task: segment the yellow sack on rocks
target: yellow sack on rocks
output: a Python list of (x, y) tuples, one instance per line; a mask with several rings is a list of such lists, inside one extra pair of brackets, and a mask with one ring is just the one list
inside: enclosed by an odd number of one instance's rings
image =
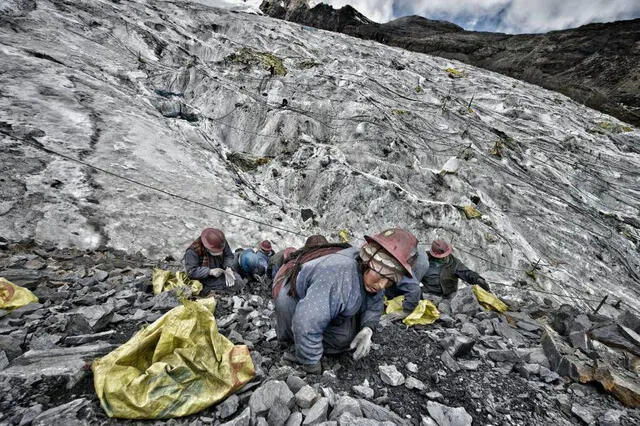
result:
[(109, 417), (133, 419), (164, 419), (189, 415), (200, 411), (222, 400), (240, 388), (254, 377), (254, 367), (248, 348), (244, 345), (234, 345), (225, 337), (218, 332), (214, 314), (215, 298), (208, 298), (195, 301), (184, 301), (184, 305), (172, 309), (151, 325), (135, 334), (129, 341), (104, 357), (93, 362), (94, 386), (102, 407)]
[(30, 303), (37, 303), (39, 300), (30, 290), (16, 285), (12, 283), (4, 278), (0, 278), (0, 309), (11, 310), (24, 306)]
[(496, 296), (477, 285), (473, 285), (472, 290), (478, 301), (483, 308), (490, 310), (496, 311), (501, 313), (508, 310), (508, 306), (503, 302)]
[(184, 287), (190, 288), (193, 295), (197, 295), (201, 292), (203, 287), (201, 282), (197, 280), (190, 280), (185, 272), (176, 272), (168, 271), (157, 268), (155, 268), (153, 272), (152, 281), (154, 294), (158, 295), (164, 291), (167, 291), (177, 289)]
[[(429, 300), (420, 300), (416, 307), (403, 321), (404, 324), (408, 326), (415, 325), (424, 325), (431, 324), (440, 318), (440, 314), (436, 306)], [(401, 311), (404, 299), (404, 296), (398, 296), (393, 299), (385, 301), (386, 307), (385, 313), (389, 314), (395, 312)]]

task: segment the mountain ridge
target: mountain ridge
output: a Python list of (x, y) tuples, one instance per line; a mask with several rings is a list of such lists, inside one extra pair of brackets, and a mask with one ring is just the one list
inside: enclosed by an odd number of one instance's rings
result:
[(337, 10), (323, 2), (310, 9), (305, 2), (275, 2), (266, 0), (260, 6), (261, 10), (269, 16), (375, 41), (385, 44), (456, 60), (497, 72), (562, 93), (581, 103), (614, 116), (636, 126), (640, 125), (640, 50), (637, 46), (640, 39), (640, 19), (607, 23), (596, 23), (584, 25), (575, 29), (554, 31), (544, 34), (509, 34), (467, 31), (454, 24), (443, 21), (421, 20), (415, 17), (402, 21), (403, 25), (409, 24), (410, 28), (398, 28), (398, 20), (381, 24), (373, 22), (349, 5)]

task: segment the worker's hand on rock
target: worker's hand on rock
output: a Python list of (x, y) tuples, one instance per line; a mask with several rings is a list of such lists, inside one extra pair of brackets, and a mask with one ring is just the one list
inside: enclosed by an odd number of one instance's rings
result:
[(320, 362), (319, 362), (315, 364), (303, 364), (302, 367), (305, 372), (309, 374), (321, 374), (322, 372), (322, 367)]
[(223, 269), (219, 268), (214, 268), (209, 270), (209, 275), (215, 277), (219, 277), (224, 271)]
[(477, 281), (477, 283), (480, 287), (489, 292), (491, 292), (490, 286), (489, 285), (484, 278), (480, 277)]
[(355, 336), (350, 345), (350, 349), (355, 349), (353, 356), (353, 360), (358, 360), (366, 356), (369, 352), (372, 344), (371, 340), (373, 332), (371, 328), (365, 327)]

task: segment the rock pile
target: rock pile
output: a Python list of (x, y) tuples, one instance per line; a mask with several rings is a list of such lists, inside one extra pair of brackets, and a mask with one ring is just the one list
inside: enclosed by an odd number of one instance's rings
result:
[[(256, 379), (221, 403), (190, 417), (172, 420), (172, 424), (283, 425), (381, 425), (404, 424), (439, 425), (501, 424), (639, 424), (637, 371), (640, 348), (637, 338), (639, 319), (628, 311), (615, 320), (575, 311), (572, 307), (543, 304), (511, 305), (513, 310), (504, 315), (483, 310), (466, 287), (449, 300), (434, 300), (443, 315), (436, 324), (408, 328), (398, 323), (387, 324), (374, 337), (374, 349), (368, 357), (355, 363), (348, 354), (323, 360), (323, 374), (308, 375), (282, 358), (283, 350), (276, 341), (273, 325), (273, 304), (269, 297), (269, 283), (264, 282), (236, 295), (219, 295), (216, 314), (219, 330), (233, 342), (249, 345), (256, 369)], [(152, 263), (142, 257), (104, 248), (94, 251), (63, 250), (29, 241), (11, 242), (0, 240), (0, 275), (35, 292), (40, 301), (9, 312), (0, 310), (0, 424), (24, 425), (67, 424), (119, 424), (123, 421), (106, 418), (93, 389), (89, 363), (128, 340), (135, 332), (180, 303), (171, 292), (155, 296), (151, 292), (152, 267), (177, 270), (181, 265), (174, 261)]]

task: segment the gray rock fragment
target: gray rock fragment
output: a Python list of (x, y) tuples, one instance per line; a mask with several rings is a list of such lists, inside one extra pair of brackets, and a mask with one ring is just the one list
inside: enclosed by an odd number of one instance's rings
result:
[(0, 370), (4, 369), (5, 367), (9, 365), (9, 360), (4, 350), (0, 350)]
[(358, 399), (359, 404), (363, 414), (366, 418), (377, 420), (383, 422), (391, 422), (397, 425), (403, 425), (407, 423), (404, 419), (392, 411), (386, 408), (379, 406), (374, 403), (364, 399)]
[(43, 409), (42, 404), (35, 404), (27, 409), (25, 413), (22, 417), (18, 426), (22, 426), (31, 425), (36, 417), (42, 413)]
[(431, 401), (427, 401), (427, 409), (430, 415), (436, 422), (440, 426), (471, 426), (472, 422), (472, 418), (463, 407), (457, 407), (455, 408), (446, 406), (437, 402)]
[(116, 330), (110, 330), (99, 333), (89, 334), (74, 336), (68, 336), (64, 338), (64, 343), (68, 345), (76, 346), (85, 344), (101, 340), (105, 340), (112, 336), (116, 334)]
[(415, 363), (409, 362), (408, 362), (405, 367), (409, 372), (414, 373), (414, 374), (418, 372), (418, 367)]
[(299, 407), (304, 409), (306, 408), (310, 408), (319, 397), (319, 396), (315, 389), (308, 385), (306, 385), (299, 390), (295, 395), (295, 399), (296, 403)]
[(93, 274), (93, 278), (94, 278), (99, 282), (105, 281), (109, 276), (109, 272), (103, 270), (97, 269), (95, 269)]
[(250, 425), (251, 413), (250, 407), (245, 408), (240, 415), (229, 421), (220, 425), (221, 426), (248, 426)]
[(52, 408), (41, 413), (32, 421), (32, 426), (49, 426), (55, 424), (63, 424), (74, 425), (78, 424), (78, 411), (90, 404), (90, 400), (83, 398), (73, 400), (68, 403)]
[(98, 332), (104, 329), (110, 323), (115, 311), (115, 303), (113, 300), (109, 300), (101, 305), (81, 307), (69, 312), (82, 316), (87, 322), (93, 332)]
[(392, 386), (399, 386), (404, 384), (405, 380), (404, 376), (397, 369), (395, 365), (382, 365), (377, 368), (379, 368), (380, 376), (383, 382)]
[(613, 409), (609, 409), (599, 418), (598, 422), (599, 426), (617, 426), (620, 424), (621, 418), (625, 413), (624, 411)]
[(268, 425), (277, 426), (284, 425), (287, 420), (291, 414), (291, 409), (285, 404), (281, 401), (277, 401), (270, 409), (267, 417), (267, 421)]
[(372, 399), (374, 396), (374, 390), (368, 386), (362, 385), (356, 385), (351, 387), (354, 393), (358, 396), (368, 399)]
[(578, 404), (573, 404), (571, 408), (571, 412), (577, 417), (585, 424), (589, 425), (595, 423), (595, 417), (589, 408)]
[(285, 383), (279, 380), (269, 380), (253, 392), (249, 400), (249, 407), (254, 415), (260, 415), (269, 411), (270, 408), (278, 402), (281, 402), (288, 407), (292, 407), (294, 400), (294, 396)]
[(299, 426), (302, 424), (303, 420), (303, 414), (300, 412), (295, 412), (290, 415), (285, 424), (285, 426)]
[(482, 309), (472, 291), (471, 287), (467, 286), (458, 290), (451, 300), (451, 311), (452, 315), (460, 314), (473, 315), (483, 310)]
[(460, 370), (460, 367), (453, 357), (448, 353), (450, 352), (444, 351), (441, 356), (441, 360), (447, 369), (452, 370), (450, 371), (456, 372)]
[(221, 419), (225, 419), (231, 416), (236, 413), (239, 407), (239, 397), (234, 394), (231, 395), (221, 403), (217, 405), (217, 414)]
[[(354, 418), (358, 418), (363, 416), (362, 411), (359, 403), (356, 399), (349, 396), (343, 396), (337, 400), (329, 417), (330, 420), (335, 420), (339, 418), (345, 414), (350, 414)], [(341, 423), (340, 419), (338, 423)]]
[(87, 362), (104, 355), (117, 347), (114, 345), (103, 343), (95, 343), (97, 344), (76, 347), (42, 350), (31, 350), (14, 360), (12, 365), (4, 370), (0, 371), (0, 377), (17, 377), (27, 380), (36, 380), (42, 376), (49, 377), (59, 377), (67, 381), (67, 389), (76, 385), (86, 374), (85, 366)]
[(315, 425), (326, 421), (329, 405), (329, 400), (325, 397), (320, 397), (309, 410), (306, 415), (306, 417), (303, 422), (303, 425)]
[(415, 389), (422, 390), (426, 389), (426, 385), (421, 381), (413, 377), (409, 376), (408, 375), (405, 382), (405, 386), (409, 389)]
[(307, 384), (303, 379), (298, 376), (294, 375), (289, 375), (286, 380), (286, 383), (289, 388), (293, 394), (295, 394)]

